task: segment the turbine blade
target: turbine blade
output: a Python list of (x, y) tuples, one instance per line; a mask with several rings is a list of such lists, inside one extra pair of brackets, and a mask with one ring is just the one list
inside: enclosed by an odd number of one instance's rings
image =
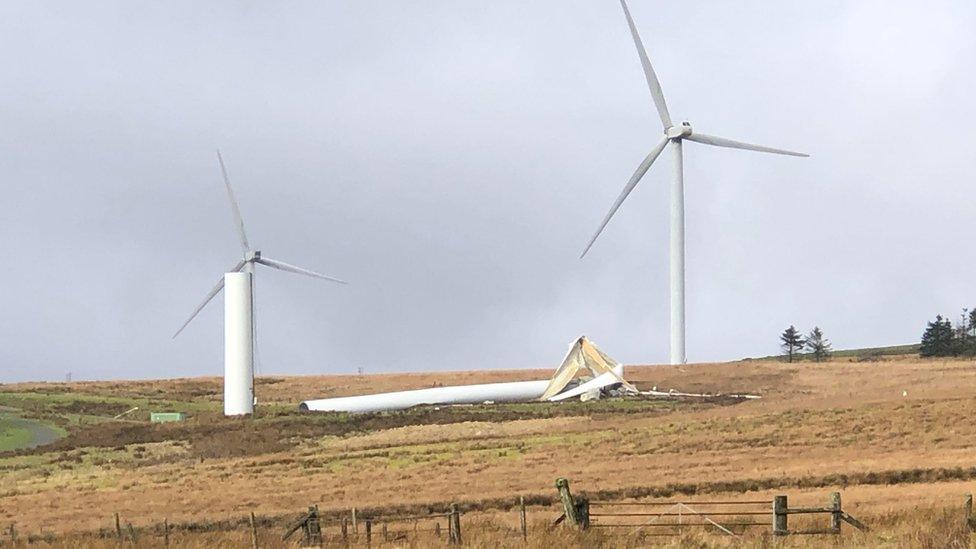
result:
[(683, 138), (689, 140), (705, 144), (722, 147), (739, 149), (785, 155), (800, 157), (809, 157), (808, 154), (741, 142), (705, 134), (701, 134), (697, 132)]
[(251, 250), (245, 231), (243, 219), (224, 164), (221, 153), (218, 148), (217, 154), (222, 176), (231, 205), (235, 223), (239, 236), (245, 257)]
[(309, 270), (293, 265), (279, 261), (264, 257), (256, 258), (255, 261), (266, 266), (285, 271), (339, 283), (342, 284), (347, 284), (345, 281), (331, 277)]
[(656, 146), (651, 151), (641, 163), (615, 202), (584, 250), (580, 257), (582, 259), (590, 249), (616, 212), (646, 172), (661, 153), (669, 141), (666, 137)]
[[(218, 282), (214, 287), (207, 295), (203, 301), (198, 305), (190, 316), (173, 335), (172, 338), (175, 339), (188, 325), (202, 310), (220, 291), (224, 285), (224, 278), (222, 275)], [(245, 262), (241, 261), (228, 272), (237, 272), (244, 266)]]
[(630, 12), (625, 0), (620, 0), (624, 12), (636, 47), (638, 51), (639, 56), (651, 94), (665, 130), (669, 128), (673, 125), (666, 103), (662, 88), (645, 50)]
[(556, 402), (579, 396), (583, 394), (591, 391), (618, 384), (623, 383), (625, 387), (630, 385), (612, 371), (609, 371), (581, 384), (574, 388), (546, 399), (551, 402)]

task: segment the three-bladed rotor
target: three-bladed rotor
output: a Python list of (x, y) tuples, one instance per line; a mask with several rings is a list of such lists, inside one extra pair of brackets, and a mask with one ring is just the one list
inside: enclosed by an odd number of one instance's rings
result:
[[(275, 269), (325, 280), (346, 285), (345, 281), (325, 275), (287, 263), (262, 256), (262, 251), (252, 250), (246, 234), (245, 227), (239, 206), (228, 176), (226, 167), (219, 149), (217, 155), (221, 173), (231, 207), (236, 231), (240, 240), (243, 255), (243, 259), (234, 266), (227, 272), (253, 271), (253, 265), (260, 264)], [(173, 338), (177, 337), (186, 327), (223, 288), (224, 284), (224, 279), (222, 275), (216, 284), (188, 318), (174, 334)]]
[(636, 170), (588, 243), (580, 257), (584, 257), (608, 224), (610, 220), (670, 141), (678, 143), (684, 140), (715, 146), (794, 156), (805, 157), (810, 156), (802, 153), (747, 143), (695, 132), (687, 121), (676, 126), (672, 121), (660, 83), (651, 63), (625, 0), (620, 0), (645, 76), (652, 98), (664, 130), (664, 138), (655, 145)]
[(737, 141), (696, 132), (689, 123), (673, 124), (662, 88), (645, 49), (625, 0), (620, 0), (643, 70), (654, 105), (661, 121), (664, 134), (638, 166), (581, 254), (581, 258), (586, 255), (622, 204), (666, 147), (670, 144), (673, 153), (674, 169), (670, 192), (670, 323), (671, 327), (670, 350), (670, 360), (672, 364), (683, 364), (686, 360), (685, 350), (684, 223), (683, 141), (690, 141), (715, 146), (794, 156), (808, 156), (801, 153)]

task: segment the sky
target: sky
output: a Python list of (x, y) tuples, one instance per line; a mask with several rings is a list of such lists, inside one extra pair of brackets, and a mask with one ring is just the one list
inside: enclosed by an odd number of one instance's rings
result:
[[(662, 134), (619, 3), (613, 0), (129, 2), (60, 3), (16, 0), (0, 3), (0, 248), (7, 260), (0, 272), (0, 381), (143, 378), (219, 375), (223, 370), (222, 300), (216, 299), (175, 341), (171, 336), (222, 274), (241, 256), (215, 158), (220, 147), (238, 197), (251, 243), (265, 255), (347, 280), (343, 286), (259, 267), (255, 281), (259, 375), (556, 367), (573, 339), (585, 333), (611, 356), (626, 364), (668, 361), (668, 191), (670, 155), (658, 160), (583, 261), (578, 255), (638, 164)], [(976, 4), (967, 0), (908, 0), (684, 2), (632, 0), (630, 5), (674, 117), (705, 133), (808, 152), (808, 160), (685, 144), (688, 359), (698, 363), (778, 353), (778, 334), (791, 323), (805, 332), (819, 325), (837, 349), (917, 342), (927, 320), (976, 305), (976, 266), (969, 251), (974, 217)]]

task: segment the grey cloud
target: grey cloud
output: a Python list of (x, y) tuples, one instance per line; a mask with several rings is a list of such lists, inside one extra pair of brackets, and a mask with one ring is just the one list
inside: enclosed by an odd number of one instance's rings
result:
[[(223, 149), (253, 243), (269, 255), (349, 280), (348, 288), (265, 270), (256, 275), (262, 373), (310, 373), (550, 366), (581, 332), (624, 362), (665, 362), (667, 355), (667, 163), (654, 167), (583, 262), (576, 257), (632, 171), (659, 135), (652, 105), (617, 2), (445, 2), (113, 3), (71, 6), (11, 1), (0, 6), (0, 174), (5, 192), (0, 245), (10, 260), (0, 274), (0, 379), (118, 378), (216, 374), (221, 371), (221, 306), (215, 301), (176, 342), (168, 337), (239, 252), (213, 152)], [(971, 99), (976, 7), (959, 1), (669, 3), (634, 0), (631, 6), (675, 117), (715, 134), (808, 151), (808, 160), (686, 146), (689, 359), (716, 360), (771, 354), (783, 325), (821, 326), (838, 347), (909, 342), (918, 337), (925, 319), (966, 306), (975, 269), (962, 252), (976, 224), (970, 211), (974, 109)]]

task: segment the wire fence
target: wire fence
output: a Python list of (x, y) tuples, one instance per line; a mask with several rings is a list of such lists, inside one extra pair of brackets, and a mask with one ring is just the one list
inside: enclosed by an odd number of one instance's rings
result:
[(685, 529), (696, 528), (715, 531), (729, 535), (739, 535), (747, 528), (762, 527), (770, 527), (769, 510), (773, 500), (747, 501), (657, 501), (637, 502), (589, 501), (589, 528), (614, 528), (649, 529), (660, 535), (678, 535)]
[[(844, 523), (865, 532), (869, 527), (843, 510), (840, 493), (830, 493), (825, 506), (792, 506), (786, 494), (768, 499), (718, 500), (660, 500), (626, 501), (588, 498), (585, 493), (578, 496), (571, 493), (568, 480), (558, 479), (556, 485), (560, 497), (556, 506), (561, 513), (555, 520), (538, 520), (532, 524), (551, 530), (556, 527), (570, 527), (580, 530), (597, 529), (611, 535), (615, 532), (631, 534), (636, 532), (642, 537), (673, 537), (691, 529), (718, 535), (739, 537), (752, 529), (778, 536), (803, 535), (840, 535)], [(437, 511), (409, 515), (357, 510), (320, 512), (317, 506), (312, 506), (299, 517), (288, 520), (285, 528), (281, 529), (282, 519), (259, 518), (252, 512), (242, 520), (220, 523), (174, 525), (167, 520), (137, 527), (117, 513), (111, 516), (111, 526), (86, 535), (141, 545), (142, 541), (157, 546), (181, 545), (176, 535), (201, 532), (248, 530), (252, 549), (295, 543), (311, 546), (406, 544), (425, 546), (463, 544), (462, 519), (465, 513), (460, 504), (453, 503), (432, 506)], [(518, 497), (514, 505), (519, 527), (509, 527), (475, 521), (480, 536), (529, 540), (529, 526), (525, 497)], [(0, 546), (36, 542), (65, 542), (66, 538), (48, 534), (24, 534), (11, 524), (0, 538)], [(967, 495), (964, 508), (967, 531), (976, 532), (971, 495)], [(535, 513), (553, 509), (552, 504), (545, 504)]]
[[(770, 500), (760, 499), (724, 501), (714, 500), (675, 501), (669, 500), (630, 501), (590, 500), (586, 495), (575, 497), (570, 490), (569, 481), (561, 478), (556, 481), (563, 512), (552, 524), (567, 523), (583, 531), (591, 528), (641, 530), (645, 535), (660, 536), (675, 536), (690, 528), (702, 529), (706, 532), (736, 537), (753, 528), (771, 528), (772, 534), (780, 536), (811, 534), (840, 534), (842, 521), (860, 530), (868, 530), (867, 526), (842, 509), (840, 492), (831, 493), (826, 507), (790, 507), (787, 496), (779, 495)], [(828, 527), (791, 529), (789, 521), (790, 515), (816, 515), (829, 515)]]

